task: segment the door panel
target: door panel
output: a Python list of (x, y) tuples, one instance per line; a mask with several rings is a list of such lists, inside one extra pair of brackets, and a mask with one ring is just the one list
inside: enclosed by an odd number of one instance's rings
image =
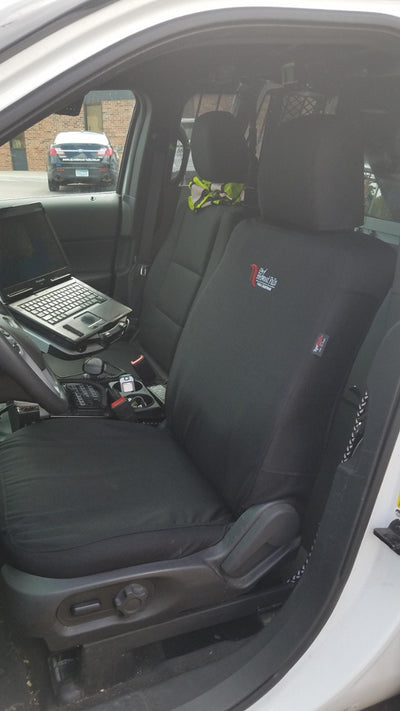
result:
[(120, 197), (116, 192), (111, 193), (64, 195), (50, 197), (41, 199), (59, 238), (75, 275), (93, 286), (106, 293), (111, 293), (113, 286), (113, 271), (116, 242), (119, 229), (120, 209)]

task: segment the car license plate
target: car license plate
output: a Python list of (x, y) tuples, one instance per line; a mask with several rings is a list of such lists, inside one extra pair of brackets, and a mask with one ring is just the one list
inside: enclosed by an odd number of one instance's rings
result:
[(75, 172), (75, 176), (78, 177), (89, 177), (89, 170), (87, 169), (76, 169)]

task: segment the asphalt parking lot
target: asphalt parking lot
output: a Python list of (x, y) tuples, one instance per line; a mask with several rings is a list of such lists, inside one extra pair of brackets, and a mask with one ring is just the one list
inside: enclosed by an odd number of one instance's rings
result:
[(71, 194), (71, 193), (94, 192), (94, 186), (77, 185), (61, 187), (60, 191), (56, 192), (50, 192), (48, 188), (47, 179), (47, 173), (44, 171), (0, 171), (0, 200), (6, 200), (16, 198), (38, 198), (46, 196), (46, 198)]
[(37, 171), (0, 171), (0, 199), (32, 197), (47, 196), (51, 195), (47, 183), (47, 176), (45, 171), (41, 172)]

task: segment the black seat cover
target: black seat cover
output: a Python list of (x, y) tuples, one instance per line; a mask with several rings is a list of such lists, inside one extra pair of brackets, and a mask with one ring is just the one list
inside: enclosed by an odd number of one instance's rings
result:
[(319, 464), (334, 406), (358, 348), (378, 306), (391, 283), (394, 261), (391, 247), (353, 230), (363, 219), (363, 156), (356, 128), (332, 117), (318, 116), (294, 121), (282, 126), (262, 153), (259, 190), (262, 220), (249, 219), (236, 226), (222, 258), (195, 302), (177, 347), (170, 378), (167, 399), (167, 427), (155, 429), (104, 420), (52, 420), (17, 432), (1, 445), (2, 477), (1, 510), (2, 549), (4, 559), (23, 570), (52, 577), (77, 576), (119, 567), (182, 556), (218, 541), (233, 521), (247, 506), (277, 499), (291, 500), (301, 511)]
[[(136, 352), (143, 352), (147, 354), (158, 371), (168, 375), (180, 335), (194, 300), (203, 280), (207, 279), (221, 255), (234, 226), (247, 215), (244, 205), (218, 205), (192, 212), (185, 201), (178, 209), (166, 241), (154, 261), (146, 281), (140, 320), (139, 342), (136, 346)], [(191, 142), (192, 158), (196, 172), (202, 179), (217, 183), (234, 182), (244, 184), (249, 165), (250, 154), (239, 125), (231, 112), (215, 111), (199, 115), (193, 126)]]
[(40, 575), (52, 577), (71, 577), (106, 571), (137, 563), (180, 557), (212, 544), (222, 537), (232, 516), (216, 492), (203, 479), (183, 451), (179, 448), (166, 430), (116, 421), (77, 418), (71, 420), (55, 419), (34, 427), (18, 431), (8, 441), (2, 454), (3, 474), (2, 516), (1, 522), (7, 561), (19, 568)]

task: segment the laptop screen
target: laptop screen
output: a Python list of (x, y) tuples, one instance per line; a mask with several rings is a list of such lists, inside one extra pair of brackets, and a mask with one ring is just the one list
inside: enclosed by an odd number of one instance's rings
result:
[(36, 286), (51, 275), (64, 272), (68, 266), (65, 256), (49, 223), (42, 206), (38, 203), (33, 205), (12, 207), (0, 210), (0, 291), (12, 292), (13, 288), (26, 283)]

